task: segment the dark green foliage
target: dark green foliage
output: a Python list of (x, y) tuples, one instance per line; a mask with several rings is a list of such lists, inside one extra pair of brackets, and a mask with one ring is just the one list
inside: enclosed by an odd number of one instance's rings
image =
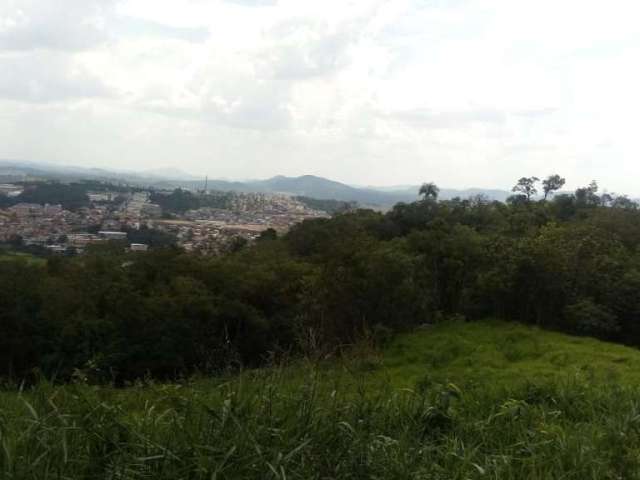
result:
[(439, 193), (439, 189), (436, 184), (432, 182), (428, 182), (421, 185), (419, 191), (419, 195), (423, 197), (423, 200), (437, 200)]
[(359, 208), (357, 202), (350, 202), (335, 200), (310, 198), (305, 196), (295, 196), (294, 199), (300, 202), (309, 208), (317, 210), (323, 211), (329, 214), (343, 213), (349, 211)]
[(75, 183), (85, 188), (87, 191), (104, 192), (108, 191), (111, 192), (127, 193), (132, 192), (143, 191), (143, 188), (129, 185), (117, 184), (110, 183), (106, 182), (102, 182), (97, 180), (82, 180)]
[(258, 240), (259, 242), (272, 241), (277, 239), (278, 235), (276, 230), (272, 228), (268, 228), (260, 233)]
[[(505, 205), (479, 197), (436, 202), (433, 192), (413, 204), (399, 204), (386, 214), (369, 210), (358, 210), (300, 223), (280, 238), (269, 230), (252, 246), (240, 240), (229, 243), (226, 254), (213, 258), (185, 254), (170, 247), (175, 240), (154, 230), (129, 231), (131, 242), (151, 244), (153, 251), (146, 255), (125, 254), (123, 246), (116, 243), (90, 249), (87, 256), (50, 259), (46, 268), (24, 262), (0, 263), (0, 376), (31, 377), (34, 370), (68, 380), (76, 370), (89, 371), (95, 381), (121, 381), (150, 375), (164, 378), (243, 365), (257, 365), (274, 356), (302, 353), (331, 354), (363, 338), (373, 339), (450, 318), (475, 319), (492, 316), (580, 334), (597, 336), (640, 346), (640, 212), (624, 201), (602, 199), (595, 183), (573, 195), (564, 194), (537, 203), (532, 195)], [(154, 200), (168, 199), (174, 212), (226, 198), (176, 191), (168, 196), (157, 195)], [(535, 178), (523, 179), (522, 187), (535, 186)]]
[[(517, 183), (512, 189), (513, 192), (517, 192), (519, 196), (524, 196), (526, 203), (530, 201), (532, 197), (536, 195), (538, 191), (535, 185), (540, 179), (537, 177), (533, 176), (531, 177), (523, 177), (519, 179)], [(546, 186), (545, 184), (545, 199), (546, 197)]]
[(170, 247), (176, 245), (176, 236), (170, 233), (148, 227), (144, 225), (139, 229), (131, 229), (127, 230), (127, 238), (130, 243), (136, 243), (145, 244), (152, 248), (159, 248)]
[(191, 192), (187, 190), (175, 189), (172, 193), (168, 194), (158, 193), (152, 193), (150, 200), (154, 203), (160, 205), (165, 212), (176, 213), (182, 214), (188, 210), (192, 210), (206, 207), (222, 209), (229, 209), (235, 194), (231, 192), (209, 192), (205, 194), (199, 194)]
[(20, 195), (12, 199), (14, 204), (22, 202), (26, 203), (47, 204), (60, 204), (64, 209), (73, 210), (89, 206), (90, 202), (87, 193), (89, 189), (87, 185), (73, 183), (67, 184), (51, 182), (26, 185), (24, 192)]
[(544, 200), (545, 200), (556, 191), (560, 190), (566, 182), (566, 180), (555, 173), (554, 175), (551, 175), (542, 181), (543, 187), (544, 196)]
[(6, 208), (19, 203), (28, 203), (57, 205), (60, 204), (64, 209), (71, 210), (76, 210), (84, 207), (88, 207), (90, 203), (87, 193), (93, 191), (104, 191), (121, 192), (121, 193), (140, 190), (133, 187), (127, 187), (96, 181), (84, 181), (68, 183), (64, 183), (52, 181), (45, 182), (29, 182), (21, 183), (24, 189), (23, 193), (15, 197), (8, 197), (0, 194), (0, 208)]
[(587, 187), (578, 188), (575, 193), (575, 198), (578, 205), (582, 207), (594, 207), (600, 205), (601, 201), (600, 197), (597, 195), (598, 189), (597, 181), (593, 180)]
[(615, 315), (605, 307), (595, 304), (591, 299), (579, 299), (576, 303), (569, 305), (565, 308), (565, 315), (569, 324), (573, 326), (577, 332), (601, 336), (617, 332), (620, 328)]

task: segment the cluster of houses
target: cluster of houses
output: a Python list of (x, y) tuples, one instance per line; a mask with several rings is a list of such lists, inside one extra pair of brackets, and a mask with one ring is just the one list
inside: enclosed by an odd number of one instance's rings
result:
[[(128, 193), (104, 192), (88, 192), (89, 206), (70, 211), (57, 204), (18, 203), (0, 210), (0, 244), (18, 241), (23, 245), (42, 247), (53, 253), (82, 253), (91, 245), (114, 241), (126, 242), (127, 248), (132, 251), (146, 251), (150, 246), (146, 244), (128, 242), (128, 232), (148, 228), (168, 233), (176, 239), (176, 243), (187, 251), (199, 252), (203, 254), (216, 254), (223, 250), (238, 237), (250, 242), (258, 238), (263, 231), (269, 229), (284, 232), (293, 225), (308, 218), (327, 217), (324, 212), (310, 209), (292, 198), (282, 195), (252, 194), (240, 194), (234, 196), (229, 209), (203, 208), (189, 211), (169, 219), (163, 218), (162, 208), (150, 201), (151, 193), (147, 191), (132, 191)], [(0, 186), (0, 195), (17, 196), (21, 190), (18, 185), (4, 184)]]
[(325, 212), (311, 209), (300, 202), (288, 196), (259, 193), (241, 193), (234, 196), (228, 209), (206, 207), (187, 211), (176, 219), (157, 219), (152, 221), (154, 228), (173, 234), (177, 239), (179, 245), (187, 251), (199, 252), (203, 254), (217, 254), (226, 249), (238, 237), (250, 242), (255, 241), (264, 230), (272, 229), (279, 233), (284, 233), (292, 226), (306, 219), (329, 217)]
[[(115, 240), (127, 242), (127, 229), (139, 229), (144, 220), (143, 208), (148, 201), (148, 195), (135, 193), (125, 194), (113, 192), (89, 192), (89, 206), (70, 211), (57, 204), (17, 203), (6, 208), (0, 208), (0, 243), (16, 243), (24, 247), (40, 247), (52, 253), (67, 254), (83, 253), (90, 245), (104, 243)], [(21, 186), (3, 183), (0, 187), (0, 194), (9, 197), (17, 197), (22, 191)], [(135, 243), (127, 246), (134, 251), (145, 251), (149, 246)]]
[[(89, 245), (103, 243), (114, 240), (127, 241), (127, 233), (119, 230), (104, 230), (99, 226), (121, 228), (122, 223), (106, 220), (107, 208), (101, 206), (80, 209), (76, 212), (64, 210), (61, 205), (43, 205), (28, 203), (19, 203), (5, 209), (0, 209), (0, 242), (5, 243), (19, 242), (23, 246), (36, 246), (44, 248), (53, 253), (83, 253)], [(146, 245), (131, 244), (129, 248), (138, 251), (147, 249)]]

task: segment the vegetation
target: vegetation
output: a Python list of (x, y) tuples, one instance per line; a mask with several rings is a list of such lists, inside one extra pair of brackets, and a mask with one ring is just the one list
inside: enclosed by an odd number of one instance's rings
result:
[(300, 202), (309, 208), (326, 212), (331, 215), (339, 213), (343, 213), (354, 210), (358, 208), (358, 202), (351, 202), (336, 200), (322, 199), (318, 199), (305, 196), (295, 196), (294, 199)]
[(428, 182), (430, 183), (425, 183), (421, 186), (419, 190), (419, 194), (426, 200), (436, 200), (439, 194), (439, 188), (432, 182)]
[(447, 322), (398, 336), (385, 348), (380, 370), (386, 379), (397, 388), (412, 388), (434, 384), (454, 383), (466, 391), (491, 386), (507, 389), (532, 384), (551, 384), (581, 377), (587, 383), (602, 384), (613, 383), (640, 386), (640, 353), (637, 349), (605, 342), (588, 337), (569, 336), (565, 334), (547, 331), (513, 322), (509, 323), (494, 320), (474, 322)]
[(0, 195), (0, 208), (6, 208), (19, 203), (27, 203), (61, 205), (64, 209), (71, 210), (76, 210), (84, 207), (88, 207), (90, 203), (87, 193), (93, 191), (130, 191), (132, 188), (126, 188), (111, 184), (95, 181), (87, 181), (67, 183), (63, 183), (52, 181), (45, 182), (17, 182), (24, 187), (24, 192), (15, 197), (9, 197)]
[(18, 235), (11, 237), (8, 241), (0, 242), (0, 255), (4, 256), (5, 259), (14, 258), (17, 256), (22, 256), (26, 258), (37, 258), (35, 257), (43, 258), (51, 255), (51, 252), (45, 247), (41, 245), (29, 245), (25, 244), (23, 238)]
[(25, 252), (16, 251), (12, 249), (4, 248), (0, 248), (0, 262), (20, 262), (31, 263), (43, 266), (45, 265), (45, 261), (43, 259)]
[(50, 258), (45, 266), (26, 262), (9, 262), (0, 269), (0, 375), (18, 381), (33, 380), (35, 368), (48, 379), (69, 380), (77, 370), (86, 371), (92, 382), (124, 382), (147, 376), (165, 380), (195, 373), (215, 373), (229, 368), (256, 367), (275, 356), (331, 354), (366, 337), (380, 343), (399, 332), (457, 317), (472, 320), (494, 317), (582, 335), (589, 335), (632, 345), (640, 345), (640, 249), (640, 213), (633, 202), (599, 197), (595, 182), (573, 194), (556, 194), (552, 200), (535, 200), (534, 194), (504, 204), (479, 198), (437, 202), (437, 186), (425, 183), (423, 199), (411, 204), (399, 204), (386, 214), (363, 209), (300, 224), (282, 237), (267, 233), (253, 247), (237, 243), (220, 257), (201, 257), (163, 246), (172, 242), (149, 231), (130, 232), (159, 248), (145, 255), (126, 254), (119, 248), (96, 249), (79, 258)]
[(205, 194), (196, 194), (187, 190), (175, 189), (172, 193), (168, 194), (160, 193), (156, 192), (152, 194), (150, 200), (154, 203), (160, 205), (165, 212), (176, 214), (182, 214), (189, 210), (193, 210), (205, 207), (224, 209), (230, 209), (235, 194), (232, 192), (208, 192)]
[(131, 243), (136, 243), (148, 245), (152, 249), (172, 247), (176, 245), (177, 239), (175, 235), (158, 229), (150, 228), (145, 225), (143, 225), (138, 229), (129, 228), (124, 230), (127, 232), (127, 240)]
[(398, 205), (388, 213), (359, 210), (302, 223), (283, 236), (268, 231), (251, 247), (239, 244), (218, 258), (189, 255), (162, 242), (149, 254), (123, 253), (121, 248), (98, 247), (81, 257), (32, 261), (22, 254), (0, 256), (0, 372), (5, 388), (0, 393), (0, 476), (4, 478), (303, 479), (549, 479), (631, 479), (640, 477), (640, 354), (637, 349), (593, 339), (597, 337), (635, 346), (640, 345), (640, 211), (629, 198), (600, 194), (595, 182), (571, 194), (557, 193), (565, 181), (551, 176), (543, 182), (544, 197), (539, 200), (535, 177), (522, 177), (507, 204), (476, 198), (437, 202), (438, 187), (425, 183), (420, 202)]
[[(124, 390), (88, 386), (80, 374), (70, 386), (55, 386), (44, 382), (16, 393), (1, 393), (0, 475), (5, 478), (36, 479), (48, 478), (251, 479), (536, 479), (636, 479), (640, 470), (638, 423), (639, 397), (637, 370), (640, 354), (629, 348), (501, 323), (448, 323), (396, 339), (381, 357), (368, 352), (329, 362), (310, 362), (246, 372), (239, 376), (186, 381), (170, 384), (139, 382)], [(452, 375), (459, 384), (439, 382)]]

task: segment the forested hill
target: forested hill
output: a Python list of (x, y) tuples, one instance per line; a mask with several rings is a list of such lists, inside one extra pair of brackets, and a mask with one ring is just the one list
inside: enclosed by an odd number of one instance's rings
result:
[(469, 320), (493, 317), (533, 324), (543, 327), (640, 346), (640, 211), (631, 200), (600, 195), (594, 182), (570, 195), (551, 196), (545, 201), (534, 201), (535, 181), (524, 178), (518, 183), (517, 194), (505, 204), (482, 199), (437, 201), (437, 186), (424, 184), (422, 201), (397, 205), (387, 213), (359, 210), (299, 224), (282, 238), (265, 237), (252, 246), (218, 257), (202, 257), (171, 249), (145, 254), (123, 254), (119, 249), (99, 248), (80, 258), (50, 258), (45, 265), (13, 257), (0, 268), (0, 376), (23, 378), (36, 370), (59, 379), (70, 378), (77, 369), (89, 369), (96, 380), (124, 380), (143, 376), (170, 377), (197, 371), (216, 371), (233, 366), (254, 366), (281, 354), (332, 353), (340, 346), (366, 338), (378, 341), (423, 324), (438, 323), (454, 317)]

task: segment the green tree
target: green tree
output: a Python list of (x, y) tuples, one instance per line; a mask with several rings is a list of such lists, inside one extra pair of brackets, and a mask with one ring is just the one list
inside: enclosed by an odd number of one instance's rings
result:
[(566, 182), (566, 180), (558, 175), (554, 174), (548, 177), (542, 181), (543, 187), (544, 196), (544, 200), (547, 200), (548, 196), (559, 190), (563, 187)]
[(272, 228), (269, 228), (261, 232), (257, 240), (261, 242), (263, 241), (267, 241), (276, 240), (278, 236), (276, 230)]
[(575, 193), (576, 202), (578, 206), (585, 207), (594, 207), (600, 205), (600, 198), (597, 194), (599, 188), (598, 187), (597, 183), (594, 179), (587, 187), (582, 187), (577, 189)]
[(566, 307), (564, 313), (567, 320), (577, 332), (592, 335), (601, 335), (608, 336), (619, 331), (620, 327), (617, 321), (616, 315), (604, 306), (597, 304), (588, 298), (581, 298), (576, 302)]
[(616, 196), (611, 203), (611, 207), (615, 208), (631, 210), (635, 210), (638, 209), (638, 203), (629, 199), (627, 196), (621, 195), (623, 196)]
[(433, 200), (433, 201), (437, 200), (440, 190), (435, 183), (431, 182), (421, 184), (419, 191), (419, 195), (423, 197), (424, 200)]
[(538, 177), (533, 176), (531, 177), (523, 177), (519, 179), (517, 183), (512, 189), (513, 192), (519, 193), (525, 197), (527, 202), (531, 202), (531, 197), (535, 196), (538, 192), (535, 184), (539, 181)]

